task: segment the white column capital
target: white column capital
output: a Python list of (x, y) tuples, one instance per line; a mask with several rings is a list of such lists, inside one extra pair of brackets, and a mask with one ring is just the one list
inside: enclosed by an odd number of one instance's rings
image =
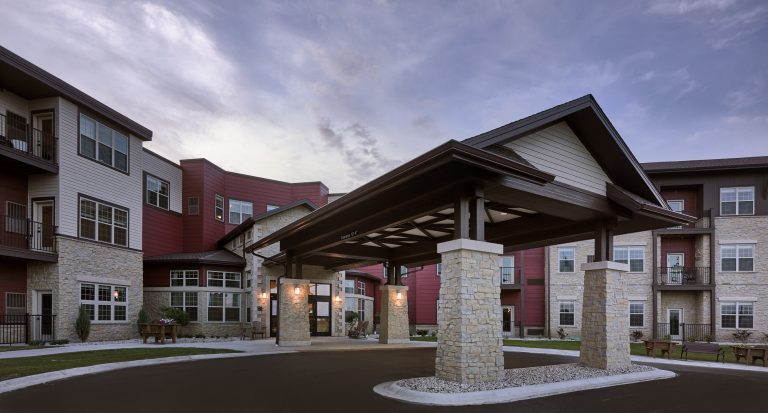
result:
[(481, 252), (492, 253), (501, 255), (504, 251), (504, 245), (493, 243), (468, 239), (455, 239), (453, 240), (444, 242), (437, 244), (437, 252), (440, 254), (456, 250), (461, 250), (461, 249)]

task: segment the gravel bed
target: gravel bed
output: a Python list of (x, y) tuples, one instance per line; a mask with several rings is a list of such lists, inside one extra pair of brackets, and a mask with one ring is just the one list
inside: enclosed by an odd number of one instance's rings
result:
[(411, 378), (398, 381), (397, 385), (412, 390), (433, 393), (458, 393), (493, 390), (540, 384), (601, 377), (621, 374), (642, 372), (656, 370), (652, 367), (641, 365), (633, 365), (627, 368), (610, 370), (603, 370), (580, 366), (574, 363), (525, 368), (511, 369), (505, 370), (505, 377), (499, 381), (473, 385), (456, 383), (432, 377)]

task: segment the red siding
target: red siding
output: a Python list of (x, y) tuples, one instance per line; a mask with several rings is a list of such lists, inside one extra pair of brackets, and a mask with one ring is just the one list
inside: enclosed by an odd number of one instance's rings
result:
[[(545, 322), (545, 286), (543, 282), (545, 275), (545, 248), (537, 248), (523, 251), (524, 255), (525, 299), (525, 305), (524, 309), (525, 317), (524, 321), (526, 326), (544, 326)], [(532, 285), (530, 280), (541, 280), (541, 285)], [(515, 258), (519, 260), (520, 256)], [(520, 263), (520, 261), (515, 262)]]
[(0, 314), (5, 314), (6, 304), (6, 292), (26, 293), (26, 286), (27, 282), (26, 271), (26, 263), (20, 261), (0, 260)]
[(671, 200), (684, 200), (683, 210), (691, 214), (698, 215), (699, 213), (698, 190), (686, 188), (687, 189), (668, 189), (662, 188), (660, 192), (663, 198), (668, 201)]
[(0, 215), (6, 215), (6, 207), (8, 201), (24, 205), (28, 205), (27, 198), (27, 177), (23, 175), (16, 175), (3, 171), (2, 184), (0, 187)]
[(183, 220), (182, 215), (173, 212), (160, 210), (160, 209), (145, 205), (143, 208), (143, 249), (144, 255), (148, 257), (183, 251)]
[(667, 267), (666, 258), (667, 253), (684, 253), (684, 265), (687, 267), (695, 267), (695, 241), (694, 237), (671, 237), (665, 236), (661, 238), (661, 246), (660, 244), (661, 253), (659, 266), (663, 267)]

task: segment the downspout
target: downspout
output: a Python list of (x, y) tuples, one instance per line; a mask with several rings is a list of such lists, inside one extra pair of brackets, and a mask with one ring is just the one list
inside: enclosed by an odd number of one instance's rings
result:
[(550, 303), (551, 299), (550, 292), (551, 271), (550, 260), (550, 247), (544, 247), (545, 259), (545, 310), (546, 314), (545, 321), (545, 326), (547, 333), (547, 338), (551, 340), (551, 332), (550, 323), (551, 319), (550, 314)]

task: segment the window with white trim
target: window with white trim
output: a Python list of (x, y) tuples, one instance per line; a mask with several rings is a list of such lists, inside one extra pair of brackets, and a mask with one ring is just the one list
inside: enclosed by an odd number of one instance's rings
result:
[(754, 215), (754, 187), (732, 187), (730, 188), (720, 188), (720, 215)]
[(575, 270), (575, 248), (571, 247), (559, 247), (558, 250), (559, 272), (564, 273), (573, 273)]
[(80, 209), (79, 213), (80, 237), (106, 243), (124, 246), (128, 246), (128, 210), (102, 203), (98, 201), (87, 198), (81, 197), (79, 203)]
[(169, 210), (169, 182), (148, 174), (146, 176), (146, 203), (166, 210)]
[(172, 291), (170, 299), (170, 306), (174, 308), (182, 310), (188, 314), (190, 321), (198, 321), (198, 292)]
[(8, 201), (6, 203), (6, 216), (5, 231), (18, 234), (27, 234), (27, 220), (26, 205), (25, 205)]
[(436, 276), (440, 277), (442, 273), (442, 265), (441, 263), (437, 263), (436, 266)]
[(26, 293), (6, 292), (5, 301), (5, 314), (14, 316), (25, 315), (26, 313)]
[(197, 287), (199, 284), (199, 274), (197, 270), (171, 270), (170, 273), (170, 286), (173, 287), (182, 287), (180, 286)]
[(250, 270), (246, 270), (245, 273), (246, 284), (246, 288), (251, 288), (252, 286), (252, 271)]
[(222, 222), (224, 221), (224, 197), (216, 193), (215, 198), (215, 219)]
[(559, 301), (559, 326), (575, 326), (575, 301)]
[(644, 301), (630, 301), (629, 317), (630, 319), (630, 327), (644, 327)]
[(754, 328), (754, 304), (751, 302), (721, 302), (721, 328), (750, 329)]
[(207, 285), (210, 287), (218, 287), (237, 288), (241, 288), (241, 273), (236, 272), (208, 271), (207, 276)]
[(129, 142), (127, 136), (83, 114), (80, 114), (80, 154), (86, 157), (97, 161), (124, 172), (128, 172), (128, 164)]
[(192, 196), (188, 197), (188, 207), (187, 211), (188, 215), (199, 215), (199, 197), (195, 196)]
[(90, 320), (98, 322), (123, 321), (127, 321), (127, 287), (101, 284), (87, 283), (82, 283), (80, 302), (89, 316)]
[(241, 297), (241, 293), (236, 293), (209, 292), (208, 309), (207, 313), (209, 322), (240, 322)]
[(354, 294), (355, 290), (355, 280), (353, 279), (345, 279), (344, 284), (345, 293), (348, 294)]
[(408, 276), (408, 269), (405, 265), (399, 267), (400, 274), (401, 278), (407, 278)]
[(726, 272), (749, 272), (754, 271), (754, 250), (755, 246), (752, 244), (728, 244), (720, 246), (721, 271)]
[(365, 303), (366, 300), (362, 299), (358, 299), (357, 307), (357, 311), (359, 318), (358, 317), (359, 322), (365, 321), (366, 320)]
[(629, 272), (644, 272), (644, 261), (645, 247), (641, 246), (619, 246), (614, 248), (613, 262), (628, 264), (630, 267)]
[(365, 295), (366, 291), (366, 286), (364, 281), (362, 281), (358, 280), (357, 283), (356, 293), (360, 295)]
[(229, 224), (239, 224), (249, 218), (253, 216), (253, 203), (248, 201), (244, 201), (233, 199), (229, 199)]

